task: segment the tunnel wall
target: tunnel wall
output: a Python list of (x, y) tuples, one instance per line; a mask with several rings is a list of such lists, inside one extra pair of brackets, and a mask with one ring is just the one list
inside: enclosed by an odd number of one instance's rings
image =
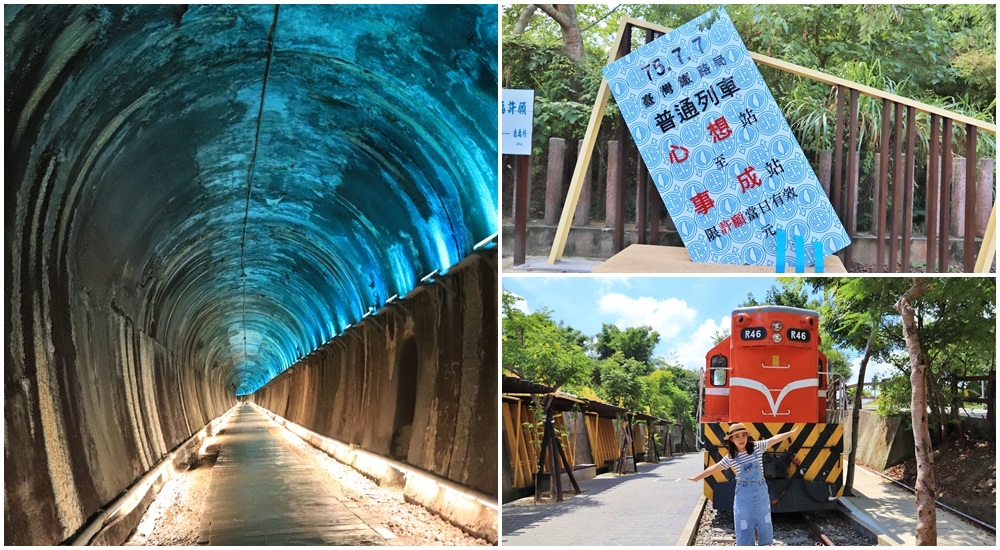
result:
[(252, 395), (252, 401), (272, 412), (317, 433), (405, 463), (494, 497), (497, 493), (497, 259), (496, 250), (472, 255), (454, 268), (437, 284), (423, 285), (396, 305), (391, 305), (314, 352)]
[(43, 265), (17, 262), (20, 277), (7, 302), (7, 344), (5, 354), (4, 478), (4, 543), (19, 545), (49, 545), (61, 543), (79, 530), (86, 522), (173, 449), (231, 406), (234, 400), (220, 391), (224, 386), (219, 380), (208, 380), (200, 369), (181, 369), (176, 355), (136, 327), (134, 322), (111, 303), (101, 306), (89, 302), (87, 293), (59, 281), (58, 273), (33, 271)]

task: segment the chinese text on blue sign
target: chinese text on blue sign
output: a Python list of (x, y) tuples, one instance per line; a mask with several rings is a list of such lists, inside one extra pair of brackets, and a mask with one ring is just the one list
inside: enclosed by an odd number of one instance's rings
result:
[[(719, 8), (696, 18), (602, 69), (622, 114), (662, 198), (693, 261), (751, 265), (775, 265), (777, 229), (785, 229), (790, 245), (780, 252), (788, 259), (794, 258), (794, 236), (806, 242), (820, 241), (824, 255), (832, 254), (851, 243), (799, 145), (725, 10)], [(806, 247), (806, 265), (814, 265), (813, 246)]]

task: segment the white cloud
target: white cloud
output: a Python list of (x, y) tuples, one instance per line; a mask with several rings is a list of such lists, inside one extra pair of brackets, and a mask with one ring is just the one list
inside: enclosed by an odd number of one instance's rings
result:
[(669, 339), (674, 337), (684, 328), (694, 322), (698, 312), (683, 300), (675, 298), (660, 300), (650, 297), (633, 298), (619, 293), (611, 293), (601, 297), (598, 304), (598, 310), (600, 314), (617, 317), (612, 323), (622, 328), (629, 327), (650, 326), (659, 333), (662, 339)]
[(512, 306), (527, 315), (531, 315), (531, 311), (525, 298), (511, 292), (516, 298)]
[(671, 354), (676, 356), (676, 360), (685, 368), (696, 371), (704, 367), (706, 354), (715, 344), (713, 338), (717, 332), (730, 327), (731, 322), (729, 316), (717, 319), (706, 319), (685, 342), (675, 345), (671, 350)]

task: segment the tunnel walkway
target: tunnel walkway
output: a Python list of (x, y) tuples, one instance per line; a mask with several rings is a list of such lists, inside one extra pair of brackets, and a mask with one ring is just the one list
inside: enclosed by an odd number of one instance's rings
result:
[(387, 540), (374, 529), (382, 527), (370, 525), (357, 512), (357, 508), (330, 479), (317, 470), (286, 441), (280, 427), (248, 405), (241, 405), (228, 419), (219, 438), (220, 453), (213, 471), (208, 497), (205, 503), (199, 544), (219, 545), (385, 545)]

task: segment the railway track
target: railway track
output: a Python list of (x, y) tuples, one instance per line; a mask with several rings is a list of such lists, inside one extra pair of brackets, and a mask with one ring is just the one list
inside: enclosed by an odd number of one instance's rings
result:
[(819, 525), (810, 518), (809, 514), (804, 513), (800, 515), (814, 538), (825, 546), (837, 546), (822, 529)]
[[(949, 506), (935, 499), (935, 505), (940, 508), (946, 510), (962, 519), (964, 521), (994, 535), (996, 534), (996, 527)], [(876, 470), (871, 469), (861, 464), (856, 464), (856, 466), (891, 482), (897, 486), (906, 490), (912, 494), (916, 494), (916, 490), (913, 488)]]
[[(773, 514), (774, 546), (869, 546), (874, 544), (869, 535), (861, 533), (840, 511), (831, 511), (800, 513)], [(732, 546), (735, 542), (732, 513), (713, 510), (710, 502), (706, 506), (694, 542), (695, 546)]]

